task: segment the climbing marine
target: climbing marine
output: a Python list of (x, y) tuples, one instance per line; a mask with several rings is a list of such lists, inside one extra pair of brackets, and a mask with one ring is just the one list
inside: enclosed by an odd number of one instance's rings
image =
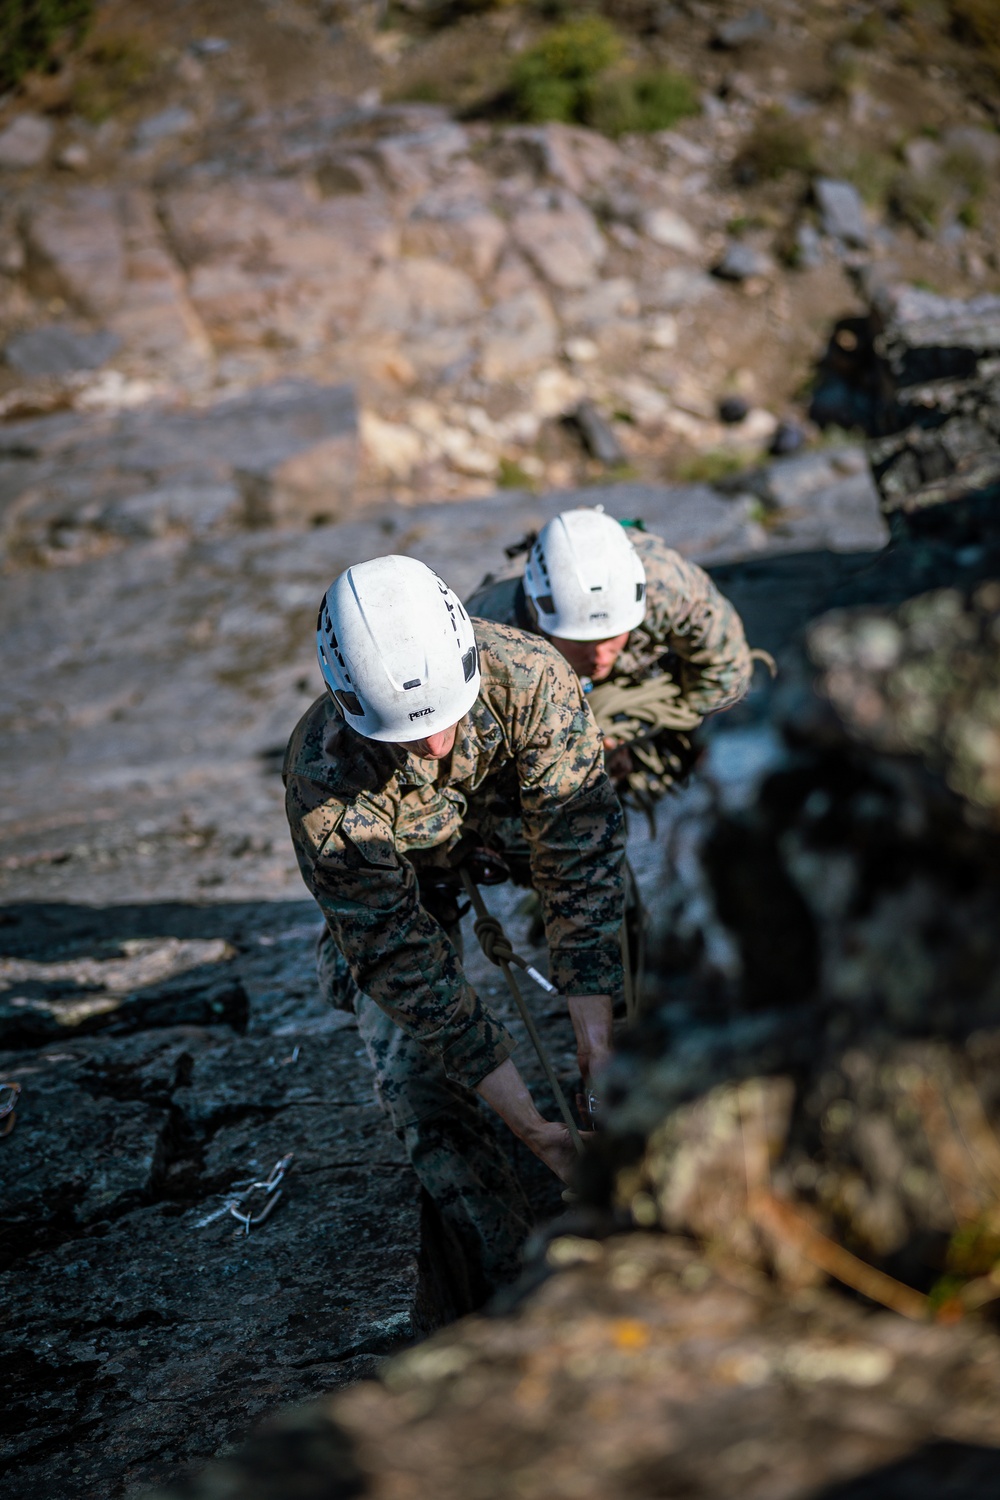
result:
[(575, 1150), (567, 1125), (543, 1119), (512, 1057), (515, 1040), (465, 977), (458, 920), (463, 868), (477, 855), (522, 857), (542, 910), (552, 984), (566, 1000), (585, 1087), (610, 1054), (612, 1008), (623, 990), (619, 935), (622, 916), (623, 816), (605, 767), (601, 738), (576, 676), (558, 649), (503, 624), (470, 619), (460, 600), (430, 569), (414, 559), (390, 555), (349, 568), (333, 582), (320, 607), (317, 644), (325, 689), (294, 730), (285, 756), (286, 807), (300, 870), (325, 919), (317, 949), (321, 985), (332, 1003), (353, 1010), (375, 1074), (377, 1094), (439, 1214), (446, 1237), (469, 1274), (468, 1299), (476, 1301), (514, 1274), (531, 1216), (525, 1195), (481, 1100), (560, 1178), (568, 1177)]
[(689, 771), (699, 753), (692, 734), (708, 715), (730, 707), (747, 694), (756, 653), (749, 650), (740, 617), (702, 568), (686, 560), (638, 522), (618, 522), (598, 508), (565, 510), (523, 545), (530, 548), (523, 576), (487, 577), (466, 604), (472, 614), (533, 632), (551, 642), (577, 673), (602, 733), (609, 772), (624, 802), (652, 814), (656, 801)]

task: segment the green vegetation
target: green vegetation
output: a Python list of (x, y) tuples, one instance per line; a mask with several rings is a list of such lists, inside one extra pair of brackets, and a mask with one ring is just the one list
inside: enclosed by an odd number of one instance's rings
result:
[(898, 159), (883, 151), (861, 148), (851, 154), (848, 159), (837, 163), (837, 168), (830, 175), (845, 177), (855, 185), (867, 203), (874, 206), (883, 205), (887, 200), (899, 171)]
[(888, 196), (888, 205), (893, 214), (921, 235), (930, 237), (942, 221), (951, 196), (950, 184), (938, 173), (920, 173), (912, 171), (902, 171), (893, 179)]
[(511, 83), (517, 112), (529, 121), (583, 121), (589, 93), (598, 77), (620, 60), (623, 48), (617, 32), (611, 24), (598, 15), (584, 15), (578, 19), (551, 29), (516, 59), (512, 68)]
[(987, 61), (1000, 74), (1000, 7), (995, 0), (950, 0), (949, 9), (955, 26), (984, 51)]
[(499, 488), (532, 490), (536, 489), (536, 481), (525, 471), (517, 460), (502, 456), (499, 461), (496, 481)]
[(990, 174), (981, 155), (971, 148), (957, 147), (948, 151), (942, 166), (943, 176), (958, 187), (969, 199), (978, 200), (983, 196), (990, 184)]
[(877, 49), (884, 40), (886, 28), (885, 19), (877, 10), (873, 10), (848, 29), (844, 39), (850, 46), (865, 50)]
[(87, 49), (86, 60), (88, 66), (81, 74), (73, 89), (72, 104), (75, 111), (97, 124), (112, 116), (151, 80), (156, 68), (155, 55), (141, 36), (129, 31), (104, 35)]
[(78, 40), (83, 34), (90, 20), (93, 8), (93, 0), (0, 0), (0, 92), (14, 87), (28, 71), (51, 69), (55, 64), (60, 43), (66, 38)]
[(686, 483), (706, 483), (711, 484), (752, 467), (755, 460), (753, 456), (724, 449), (711, 449), (685, 460), (678, 467), (677, 478)]
[(688, 77), (665, 68), (629, 70), (624, 66), (624, 44), (617, 30), (600, 15), (586, 14), (551, 29), (516, 59), (511, 70), (511, 92), (517, 116), (531, 122), (557, 121), (586, 124), (611, 136), (669, 128), (681, 118), (699, 112), (697, 89)]
[(699, 113), (700, 107), (696, 86), (687, 76), (667, 69), (653, 69), (630, 75), (619, 75), (596, 81), (587, 99), (584, 118), (593, 128), (615, 137), (625, 133), (652, 132), (670, 128), (681, 119)]
[(776, 181), (791, 172), (811, 174), (815, 168), (813, 149), (800, 121), (791, 118), (781, 110), (770, 109), (760, 117), (743, 143), (734, 162), (734, 171), (739, 182)]

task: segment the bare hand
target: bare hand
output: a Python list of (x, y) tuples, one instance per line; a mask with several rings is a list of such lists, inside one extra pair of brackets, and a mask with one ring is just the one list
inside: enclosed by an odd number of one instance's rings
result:
[[(567, 1127), (563, 1124), (554, 1122), (544, 1122), (544, 1130), (526, 1142), (538, 1157), (566, 1184), (570, 1181), (579, 1157)], [(581, 1137), (585, 1142), (591, 1133), (581, 1132)]]

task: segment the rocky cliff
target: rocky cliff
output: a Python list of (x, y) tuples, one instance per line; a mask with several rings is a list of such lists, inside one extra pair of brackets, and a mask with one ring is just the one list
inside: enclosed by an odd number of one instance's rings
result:
[[(608, 6), (626, 39), (614, 87), (651, 59), (696, 77), (701, 110), (666, 129), (610, 136), (579, 124), (516, 121), (496, 91), (553, 20), (531, 5), (434, 6), (381, 7), (101, 10), (80, 49), (0, 102), (0, 537), (4, 817), (0, 824), (0, 1076), (20, 1085), (14, 1128), (1, 1141), (8, 1442), (19, 1486), (65, 1497), (136, 1496), (230, 1452), (188, 1491), (200, 1495), (669, 1493), (849, 1496), (995, 1492), (996, 1036), (996, 273), (995, 93), (972, 20), (903, 7), (849, 19), (799, 6)], [(388, 550), (418, 555), (466, 591), (527, 531), (573, 502), (638, 517), (713, 571), (781, 671), (708, 729), (698, 776), (629, 847), (652, 914), (648, 1021), (621, 1046), (606, 1126), (572, 1214), (541, 1234), (509, 1305), (422, 1339), (469, 1307), (472, 1293), (374, 1106), (353, 1022), (322, 1007), (311, 970), (315, 924), (287, 846), (277, 771), (288, 730), (319, 688), (309, 642), (318, 594), (347, 563)], [(277, 1425), (235, 1453), (258, 1418), (347, 1385), (350, 1391)], [(564, 1017), (539, 1007), (539, 1021), (567, 1084), (574, 1066)], [(552, 1184), (518, 1157), (542, 1221), (564, 1211)], [(490, 896), (527, 950), (531, 925), (514, 895)], [(472, 979), (504, 1004), (468, 932)], [(461, 97), (427, 100), (426, 76), (453, 83)]]

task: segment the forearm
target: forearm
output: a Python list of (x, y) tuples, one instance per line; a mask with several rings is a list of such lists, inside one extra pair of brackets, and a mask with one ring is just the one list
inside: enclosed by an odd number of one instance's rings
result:
[(512, 1059), (508, 1058), (482, 1080), (477, 1087), (477, 1092), (504, 1121), (515, 1135), (532, 1149), (545, 1134), (549, 1124), (539, 1112), (525, 1083)]
[(570, 1180), (576, 1157), (576, 1150), (566, 1125), (545, 1120), (537, 1110), (526, 1085), (513, 1061), (508, 1059), (478, 1083), (477, 1092), (504, 1121), (515, 1135), (563, 1181)]
[(577, 1055), (581, 1076), (585, 1084), (589, 1084), (595, 1074), (604, 1067), (610, 1056), (612, 1048), (612, 1003), (609, 994), (575, 995), (567, 997), (567, 1005), (577, 1042)]

